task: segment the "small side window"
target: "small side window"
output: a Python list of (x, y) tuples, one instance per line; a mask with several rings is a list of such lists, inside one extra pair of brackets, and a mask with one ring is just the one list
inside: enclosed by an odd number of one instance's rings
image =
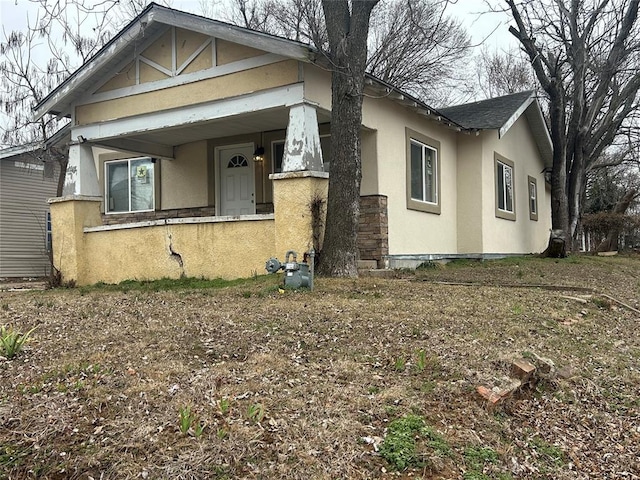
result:
[(538, 208), (537, 185), (537, 180), (529, 175), (528, 178), (528, 186), (529, 202), (529, 206), (530, 220), (538, 221)]
[(496, 217), (511, 220), (516, 220), (514, 181), (514, 162), (496, 154), (495, 156), (496, 200)]

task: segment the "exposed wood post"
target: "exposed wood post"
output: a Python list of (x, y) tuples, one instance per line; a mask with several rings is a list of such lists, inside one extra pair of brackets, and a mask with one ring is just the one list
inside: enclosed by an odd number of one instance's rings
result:
[(92, 151), (91, 145), (87, 143), (76, 143), (69, 146), (69, 158), (63, 191), (63, 195), (80, 195), (88, 197), (101, 197), (96, 166)]
[(312, 171), (323, 172), (323, 162), (316, 111), (315, 107), (307, 104), (291, 106), (289, 114), (289, 121), (287, 129), (282, 166), (282, 172), (303, 171)]

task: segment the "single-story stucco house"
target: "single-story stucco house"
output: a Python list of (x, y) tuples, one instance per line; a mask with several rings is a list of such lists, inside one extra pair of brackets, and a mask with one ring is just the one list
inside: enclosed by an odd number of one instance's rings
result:
[[(151, 4), (93, 57), (35, 107), (36, 116), (51, 114), (70, 117), (71, 140), (65, 196), (52, 199), (54, 262), (65, 278), (81, 284), (181, 276), (234, 278), (263, 272), (265, 260), (292, 250), (303, 252), (314, 246), (312, 200), (326, 196), (330, 168), (331, 76), (314, 47)], [(550, 226), (550, 195), (543, 175), (551, 160), (551, 142), (537, 101), (532, 91), (437, 111), (402, 91), (368, 76), (363, 107), (360, 258), (391, 268), (438, 258), (538, 252), (545, 248)]]

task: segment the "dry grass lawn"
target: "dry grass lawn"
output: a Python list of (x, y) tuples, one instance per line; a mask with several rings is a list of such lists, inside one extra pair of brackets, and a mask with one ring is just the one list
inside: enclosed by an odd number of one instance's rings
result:
[[(560, 261), (525, 258), (480, 263), (462, 262), (396, 274), (396, 278), (318, 279), (315, 291), (278, 292), (276, 276), (261, 277), (221, 287), (191, 281), (167, 290), (168, 282), (46, 291), (0, 292), (0, 323), (24, 331), (37, 326), (27, 347), (12, 360), (0, 359), (0, 479), (171, 479), (274, 478), (329, 479), (345, 478), (540, 479), (640, 479), (640, 256), (607, 258), (575, 257)], [(549, 358), (557, 368), (494, 406), (476, 392), (476, 386), (500, 387), (508, 384), (511, 361), (522, 356)], [(419, 425), (402, 432), (409, 420)]]

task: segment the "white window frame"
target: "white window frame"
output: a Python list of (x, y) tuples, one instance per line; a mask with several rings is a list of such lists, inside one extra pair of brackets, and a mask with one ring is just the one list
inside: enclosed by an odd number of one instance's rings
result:
[(528, 190), (529, 206), (530, 220), (537, 221), (538, 219), (538, 204), (537, 185), (537, 181), (534, 177), (528, 176)]
[[(440, 214), (441, 210), (440, 155), (440, 142), (420, 133), (407, 128), (406, 131), (406, 183), (407, 209), (420, 211), (431, 213)], [(421, 171), (426, 172), (426, 167), (427, 151), (433, 155), (433, 165), (431, 176), (433, 188), (433, 194), (432, 198), (427, 199), (427, 188), (426, 175), (423, 175), (420, 180), (422, 188), (422, 194), (421, 198), (414, 198), (412, 190), (413, 181), (412, 174), (412, 145), (419, 146), (421, 153)]]
[(47, 252), (52, 252), (52, 224), (51, 215), (50, 211), (47, 211), (45, 217), (45, 247)]
[[(495, 207), (496, 217), (511, 220), (516, 220), (516, 205), (515, 178), (515, 166), (513, 162), (497, 154), (495, 156), (495, 181), (496, 203)], [(511, 195), (511, 209), (508, 208), (508, 200), (507, 193), (509, 190), (510, 185)], [(501, 192), (499, 178), (501, 175), (503, 189)], [(506, 175), (507, 169), (511, 172), (510, 176)], [(499, 207), (502, 200), (504, 208)], [(500, 171), (502, 166), (502, 174)], [(510, 181), (506, 182), (508, 178)]]
[[(155, 210), (156, 195), (155, 174), (155, 165), (156, 163), (152, 157), (138, 157), (133, 158), (105, 161), (104, 164), (104, 208), (105, 214), (120, 214), (137, 213), (153, 211)], [(131, 199), (131, 179), (130, 170), (132, 161), (148, 160), (154, 165), (153, 184), (151, 189), (152, 193), (152, 198), (151, 203), (152, 207), (148, 209), (132, 210)], [(109, 165), (117, 164), (118, 163), (127, 163), (128, 197), (128, 209), (125, 211), (110, 211), (109, 192)]]

